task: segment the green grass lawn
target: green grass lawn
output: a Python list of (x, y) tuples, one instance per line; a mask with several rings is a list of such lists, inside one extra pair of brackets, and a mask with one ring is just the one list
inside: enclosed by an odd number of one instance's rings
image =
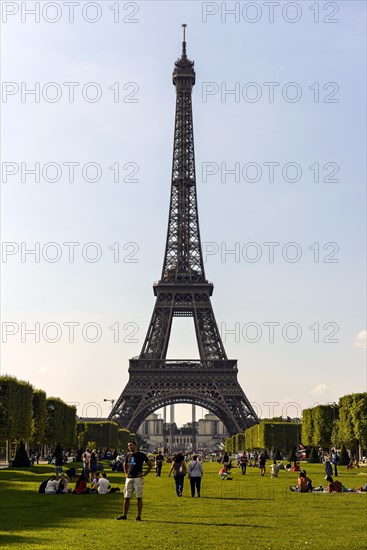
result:
[[(26, 469), (0, 470), (1, 528), (0, 546), (11, 549), (48, 548), (68, 549), (90, 547), (97, 549), (119, 548), (167, 550), (179, 547), (191, 549), (281, 549), (329, 548), (354, 550), (367, 548), (367, 494), (296, 494), (289, 490), (290, 484), (296, 483), (298, 474), (280, 471), (278, 479), (271, 479), (268, 471), (262, 478), (257, 468), (248, 468), (247, 475), (243, 477), (239, 469), (233, 468), (233, 481), (223, 481), (218, 477), (219, 466), (215, 463), (204, 463), (204, 475), (201, 498), (192, 498), (186, 477), (183, 498), (176, 498), (173, 478), (168, 478), (169, 464), (164, 464), (161, 478), (156, 478), (153, 471), (145, 480), (143, 522), (136, 522), (136, 498), (132, 498), (128, 521), (115, 521), (115, 517), (122, 513), (123, 493), (107, 495), (38, 495), (39, 484), (53, 471), (53, 467), (41, 465)], [(367, 482), (367, 468), (361, 468), (346, 472), (346, 467), (340, 467), (339, 480), (348, 487), (357, 487)], [(325, 484), (322, 465), (303, 464), (314, 485)], [(107, 476), (113, 485), (123, 487), (122, 473), (113, 474), (107, 469)]]

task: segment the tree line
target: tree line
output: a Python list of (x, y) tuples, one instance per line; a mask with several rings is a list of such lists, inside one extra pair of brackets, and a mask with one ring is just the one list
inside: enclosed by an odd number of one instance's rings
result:
[(108, 447), (112, 448), (127, 449), (127, 444), (130, 438), (130, 432), (124, 429), (120, 429), (117, 423), (105, 420), (90, 422), (78, 420), (75, 406), (69, 405), (58, 398), (52, 397), (47, 397), (45, 392), (34, 388), (30, 383), (19, 380), (11, 376), (0, 376), (0, 444), (6, 448), (6, 457), (8, 461), (10, 444), (22, 441), (28, 444), (30, 448), (40, 450), (44, 448), (53, 449), (58, 444), (65, 449), (74, 449), (78, 446), (84, 448), (88, 446), (102, 449)]
[(263, 449), (269, 451), (280, 450), (283, 456), (290, 456), (293, 447), (298, 448), (300, 444), (306, 447), (313, 447), (325, 450), (335, 447), (339, 449), (344, 445), (358, 457), (362, 457), (363, 449), (367, 449), (367, 393), (356, 393), (341, 397), (338, 403), (320, 405), (302, 410), (302, 422), (282, 422), (281, 418), (261, 420), (259, 424), (253, 426), (242, 433), (231, 436), (226, 441), (226, 450), (230, 453), (236, 453), (243, 450), (249, 451)]
[(367, 448), (367, 393), (354, 393), (340, 398), (338, 403), (317, 406), (303, 410), (302, 423), (302, 442), (304, 445), (325, 448), (334, 447), (340, 448), (343, 444), (361, 458), (363, 448)]

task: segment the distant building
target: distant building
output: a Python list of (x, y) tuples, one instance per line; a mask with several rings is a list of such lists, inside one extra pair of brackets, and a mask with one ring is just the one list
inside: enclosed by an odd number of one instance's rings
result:
[[(173, 442), (173, 451), (181, 449), (186, 450), (192, 449), (192, 423), (189, 423), (178, 429), (176, 423), (164, 423), (163, 419), (158, 416), (155, 412), (147, 418), (141, 425), (138, 430), (138, 434), (142, 436), (145, 440), (150, 449), (154, 449), (167, 447), (171, 447), (171, 439)], [(210, 450), (219, 450), (228, 434), (224, 425), (214, 414), (208, 413), (196, 423), (197, 435), (196, 434), (197, 449)]]
[(137, 433), (143, 437), (149, 446), (154, 448), (163, 446), (164, 438), (163, 439), (164, 429), (164, 422), (162, 418), (159, 418), (158, 414), (153, 413), (143, 422), (139, 428)]

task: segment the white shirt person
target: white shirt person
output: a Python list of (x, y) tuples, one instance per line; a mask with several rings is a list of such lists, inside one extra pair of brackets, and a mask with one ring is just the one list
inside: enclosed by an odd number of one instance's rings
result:
[(97, 484), (97, 489), (99, 494), (107, 494), (109, 489), (110, 489), (110, 483), (108, 479), (106, 477), (106, 473), (104, 472), (103, 471), (102, 475)]

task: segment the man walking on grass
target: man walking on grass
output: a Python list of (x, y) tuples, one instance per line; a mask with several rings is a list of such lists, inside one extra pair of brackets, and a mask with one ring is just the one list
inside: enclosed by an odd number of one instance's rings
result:
[[(124, 489), (124, 514), (116, 518), (116, 520), (126, 520), (130, 504), (130, 500), (133, 492), (135, 492), (137, 499), (138, 514), (135, 521), (141, 521), (141, 515), (143, 504), (142, 500), (144, 477), (149, 474), (154, 464), (149, 459), (146, 454), (137, 450), (136, 442), (131, 440), (128, 444), (129, 452), (126, 457), (124, 465), (124, 470), (126, 475), (126, 479)], [(143, 474), (143, 464), (146, 463), (148, 467), (147, 471)]]

